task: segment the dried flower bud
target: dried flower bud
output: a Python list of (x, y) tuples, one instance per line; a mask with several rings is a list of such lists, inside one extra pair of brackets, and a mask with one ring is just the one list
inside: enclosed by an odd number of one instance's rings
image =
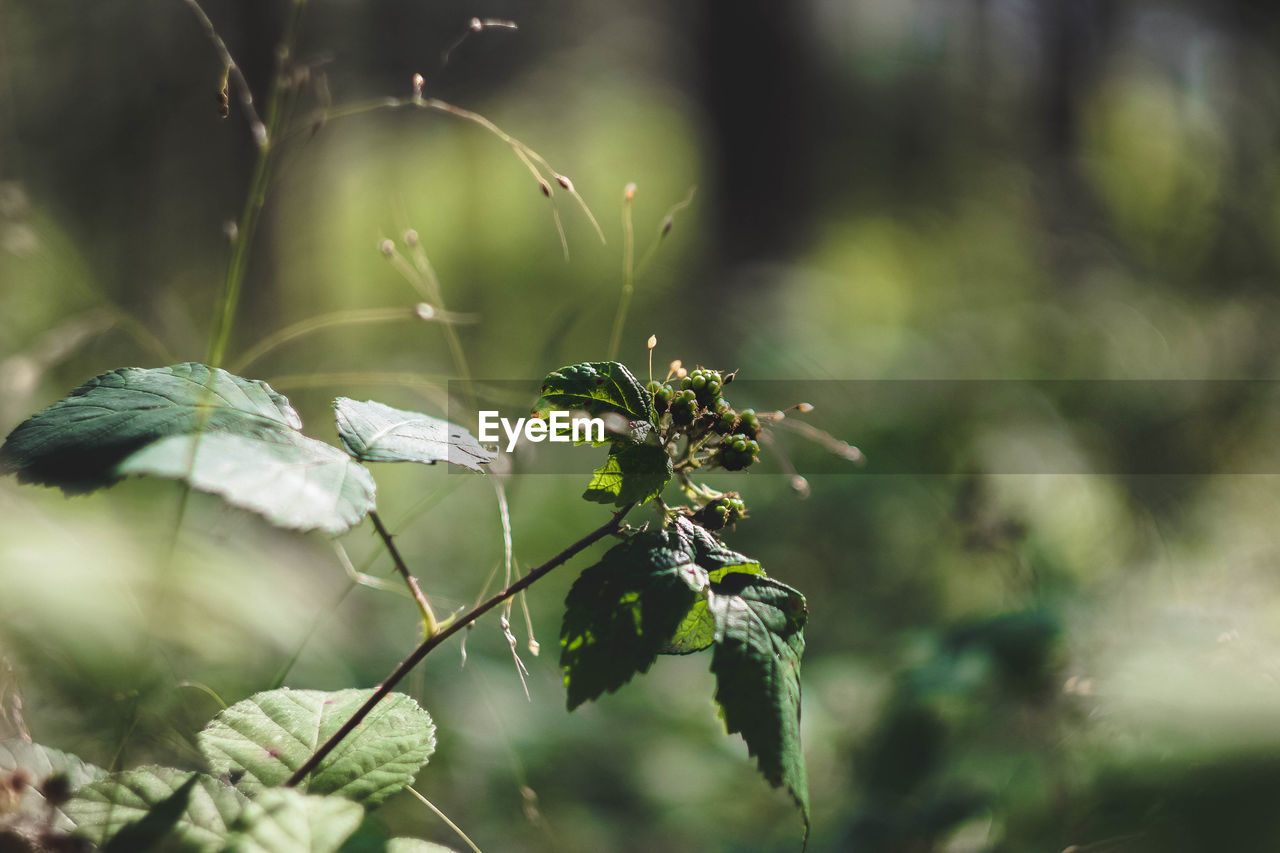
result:
[(633, 182), (627, 184), (624, 188), (624, 201), (629, 202), (633, 200), (636, 192), (636, 184)]
[(556, 174), (556, 181), (565, 189), (570, 192), (574, 192), (574, 185), (571, 179), (564, 175)]
[(795, 406), (796, 410), (802, 413), (808, 413), (814, 411), (814, 406), (807, 402), (802, 402)]
[(657, 339), (656, 335), (651, 335), (647, 341), (647, 349), (652, 350), (657, 346)]
[(540, 188), (544, 196), (551, 198), (552, 196), (552, 190), (549, 184), (543, 179), (539, 178), (539, 182)]
[(405, 244), (411, 247), (417, 247), (419, 244), (419, 236), (415, 229), (408, 229), (404, 235)]
[(379, 250), (384, 256), (389, 258), (393, 256), (395, 251), (395, 246), (393, 241), (388, 238), (384, 238), (379, 245)]
[(665, 238), (670, 232), (674, 224), (674, 220), (671, 216), (667, 216), (663, 222), (660, 233), (660, 238)]
[(413, 95), (415, 99), (421, 98), (425, 80), (421, 73), (415, 73), (412, 78), (413, 91)]
[(433, 319), (436, 313), (435, 308), (427, 302), (420, 302), (414, 308), (415, 314), (421, 319), (425, 321)]
[(469, 23), (470, 30), (474, 32), (479, 32), (483, 30), (484, 26), (483, 22), (478, 17), (472, 17)]

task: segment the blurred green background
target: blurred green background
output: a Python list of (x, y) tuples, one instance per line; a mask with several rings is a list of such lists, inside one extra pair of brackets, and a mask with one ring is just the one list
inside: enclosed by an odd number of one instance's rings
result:
[[(658, 334), (657, 360), (708, 364), (773, 382), (854, 379), (1274, 380), (1280, 367), (1280, 7), (1244, 1), (810, 0), (794, 3), (309, 1), (301, 21), (298, 67), (306, 67), (252, 257), (228, 362), (277, 329), (325, 312), (412, 305), (420, 299), (378, 249), (414, 228), (440, 275), (447, 307), (479, 319), (456, 329), (476, 378), (535, 382), (560, 364), (603, 359), (622, 281), (621, 192), (633, 181), (638, 252), (647, 250), (669, 206), (699, 188), (637, 284), (621, 356), (643, 375), (647, 335)], [(810, 597), (803, 719), (817, 851), (1239, 851), (1280, 849), (1280, 532), (1280, 490), (1274, 472), (1280, 409), (1207, 382), (1194, 401), (1209, 417), (1166, 453), (1214, 463), (1126, 476), (1124, 461), (1151, 449), (1143, 429), (1056, 416), (1051, 402), (1032, 419), (929, 396), (892, 411), (820, 406), (807, 421), (877, 457), (877, 445), (955, 463), (928, 476), (884, 475), (829, 461), (799, 497), (776, 457), (734, 480), (753, 512), (727, 540)], [(243, 112), (218, 117), (219, 59), (189, 8), (177, 0), (1, 0), (0, 22), (0, 430), (15, 424), (105, 369), (203, 359), (229, 249), (223, 227), (242, 207), (255, 153)], [(376, 684), (415, 642), (415, 609), (400, 594), (353, 589), (324, 537), (284, 535), (211, 499), (195, 498), (175, 539), (181, 492), (170, 483), (134, 481), (76, 500), (0, 482), (0, 735), (18, 732), (103, 765), (195, 761), (192, 735), (219, 707), (264, 688), (296, 653), (287, 684), (330, 689)], [(799, 820), (716, 719), (706, 656), (667, 659), (618, 693), (567, 715), (555, 657), (561, 602), (581, 560), (537, 585), (527, 599), (542, 655), (530, 655), (519, 609), (511, 620), (528, 676), (529, 701), (496, 618), (468, 633), (465, 668), (455, 643), (430, 658), (409, 687), (439, 724), (439, 749), (417, 786), (488, 851), (798, 850)], [(279, 347), (244, 371), (290, 395), (311, 434), (333, 441), (329, 401), (338, 394), (442, 414), (440, 389), (458, 374), (438, 322), (329, 328)], [(503, 554), (494, 491), (484, 478), (382, 465), (378, 501), (427, 591), (445, 612), (473, 601)], [(418, 71), (429, 94), (482, 113), (569, 174), (601, 220), (607, 245), (560, 195), (571, 260), (564, 261), (548, 203), (509, 148), (478, 127), (438, 113), (378, 112), (317, 124), (316, 109), (409, 92)], [(531, 567), (604, 519), (578, 497), (596, 457), (582, 450), (582, 476), (513, 476), (507, 481), (517, 561)], [(288, 2), (207, 0), (204, 6), (264, 103)], [(403, 796), (378, 813), (397, 832), (462, 845), (421, 803)], [(1043, 473), (1011, 474), (985, 459), (1011, 445), (1045, 461)], [(439, 62), (473, 15), (516, 19), (521, 29), (474, 35)], [(379, 551), (367, 524), (342, 540), (357, 562)], [(779, 433), (784, 451), (813, 454), (798, 435)]]

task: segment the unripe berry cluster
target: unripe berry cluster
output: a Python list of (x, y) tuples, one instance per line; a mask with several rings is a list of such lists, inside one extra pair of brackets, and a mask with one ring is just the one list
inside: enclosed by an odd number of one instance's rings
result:
[(703, 368), (698, 368), (672, 382), (651, 381), (647, 386), (659, 418), (670, 415), (670, 424), (684, 433), (690, 442), (711, 451), (702, 461), (729, 470), (742, 470), (757, 461), (760, 421), (752, 409), (744, 409), (739, 413), (720, 393), (732, 379), (732, 375), (726, 378), (719, 371)]
[(710, 502), (699, 509), (693, 517), (700, 525), (709, 530), (715, 531), (736, 523), (740, 519), (744, 517), (746, 512), (746, 505), (735, 492), (730, 492)]

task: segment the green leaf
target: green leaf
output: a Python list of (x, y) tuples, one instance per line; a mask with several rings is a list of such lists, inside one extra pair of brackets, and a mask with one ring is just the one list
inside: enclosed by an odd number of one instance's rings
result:
[(801, 810), (807, 831), (809, 821), (807, 783), (800, 739), (800, 661), (804, 648), (803, 626), (808, 616), (803, 595), (781, 582), (764, 576), (733, 573), (712, 588), (709, 604), (717, 626), (711, 668), (718, 682), (715, 697), (721, 707), (728, 732), (741, 733), (765, 778), (776, 787), (785, 787)]
[[(193, 776), (190, 772), (167, 767), (145, 766), (112, 775), (83, 787), (67, 804), (64, 810), (77, 827), (75, 832), (102, 846), (126, 826), (141, 820), (156, 806), (174, 795)], [(244, 794), (212, 777), (198, 774), (184, 811), (174, 825), (174, 834), (183, 849), (206, 851), (220, 851), (231, 826), (249, 805)]]
[(663, 530), (656, 533), (642, 532), (607, 552), (599, 563), (583, 571), (569, 592), (561, 633), (561, 665), (564, 669), (569, 710), (625, 684), (635, 674), (647, 671), (707, 582), (706, 572), (693, 562), (694, 552), (689, 542), (676, 531)]
[(632, 503), (644, 503), (661, 493), (672, 475), (672, 460), (662, 446), (616, 442), (603, 465), (594, 471), (592, 479), (583, 497), (589, 501), (622, 506)]
[(248, 380), (202, 364), (190, 363), (155, 369), (125, 368), (102, 374), (16, 427), (0, 449), (0, 473), (17, 473), (21, 481), (61, 487), (67, 493), (85, 492), (110, 485), (128, 474), (149, 474), (185, 480), (194, 488), (219, 494), (233, 504), (261, 513), (275, 524), (298, 529), (322, 529), (335, 533), (345, 531), (373, 507), (374, 487), (370, 473), (329, 445), (302, 436), (300, 419), (287, 400), (263, 382)]
[(291, 788), (266, 789), (253, 801), (253, 805), (237, 823), (224, 848), (225, 853), (333, 853), (341, 848), (345, 840), (355, 832), (365, 818), (365, 812), (359, 803), (337, 796), (322, 796), (306, 794)]
[(124, 460), (116, 469), (122, 474), (152, 475), (181, 480), (201, 491), (218, 495), (232, 505), (259, 513), (277, 526), (300, 530), (320, 529), (337, 536), (359, 522), (374, 505), (376, 487), (368, 470), (334, 447), (294, 432), (279, 431), (253, 436), (214, 432), (170, 437), (151, 444)]
[[(53, 776), (65, 776), (67, 790), (73, 793), (81, 787), (104, 778), (107, 774), (105, 770), (82, 761), (73, 755), (15, 738), (0, 741), (0, 772), (8, 774), (21, 768), (30, 775), (31, 783), (25, 788), (22, 801), (17, 807), (17, 814), (29, 818), (43, 820), (48, 806), (40, 788)], [(65, 831), (72, 827), (72, 823), (59, 808), (54, 813), (54, 827)]]
[(657, 418), (650, 395), (624, 365), (616, 362), (594, 362), (565, 367), (549, 374), (541, 387), (541, 396), (534, 407), (534, 412), (543, 416), (553, 409), (569, 411), (584, 410), (593, 418), (611, 412), (621, 414), (629, 421), (632, 431), (632, 441), (639, 441), (657, 426)]
[(444, 420), (420, 413), (401, 410), (372, 401), (360, 402), (340, 396), (334, 401), (335, 415), (340, 439), (351, 455), (364, 462), (414, 462), (429, 464), (444, 461), (482, 472), (481, 465), (494, 461), (496, 454), (485, 449), (468, 430)]
[[(237, 787), (250, 792), (282, 784), (373, 694), (373, 690), (345, 690), (333, 692), (281, 689), (257, 694), (219, 713), (196, 738), (213, 774), (238, 776)], [(320, 794), (339, 794), (371, 808), (408, 785), (435, 749), (435, 728), (429, 715), (408, 696), (394, 692), (381, 701), (365, 721), (339, 745), (299, 787)]]
[(389, 841), (386, 847), (387, 853), (455, 853), (452, 849), (436, 843), (414, 838), (394, 838)]
[(191, 773), (188, 779), (171, 794), (154, 805), (142, 818), (121, 828), (103, 848), (103, 853), (135, 853), (157, 849), (181, 849), (192, 845), (173, 843), (179, 839), (170, 836), (187, 810), (193, 790), (201, 774)]

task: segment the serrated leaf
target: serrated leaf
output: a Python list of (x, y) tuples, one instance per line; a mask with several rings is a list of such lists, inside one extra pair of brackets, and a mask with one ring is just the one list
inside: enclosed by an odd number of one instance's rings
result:
[[(77, 827), (75, 833), (87, 838), (97, 845), (103, 845), (125, 826), (141, 820), (158, 804), (172, 796), (191, 778), (191, 772), (167, 767), (146, 766), (108, 776), (84, 787), (68, 802), (64, 810)], [(185, 849), (204, 851), (220, 850), (233, 824), (250, 803), (243, 793), (209, 776), (199, 774), (188, 798), (185, 809), (174, 825), (175, 840)]]
[[(257, 694), (220, 712), (197, 736), (197, 742), (214, 775), (238, 774), (237, 787), (250, 792), (283, 784), (374, 692), (352, 689), (332, 692), (282, 689)], [(435, 749), (435, 727), (426, 711), (405, 694), (393, 693), (383, 699), (365, 721), (340, 744), (299, 787), (317, 794), (339, 794), (371, 808), (410, 784)]]
[(253, 802), (253, 806), (237, 823), (224, 848), (224, 853), (335, 853), (357, 829), (365, 818), (365, 812), (359, 803), (339, 796), (322, 796), (306, 794), (289, 787), (263, 790)]
[(141, 853), (141, 851), (186, 849), (194, 846), (182, 842), (175, 832), (180, 819), (187, 811), (193, 789), (198, 782), (200, 774), (191, 773), (185, 782), (171, 794), (152, 806), (144, 816), (120, 829), (102, 849), (104, 853)]
[(803, 627), (807, 617), (804, 597), (791, 587), (765, 576), (734, 573), (712, 588), (709, 605), (717, 626), (711, 668), (717, 680), (715, 699), (720, 704), (728, 732), (741, 733), (765, 778), (776, 787), (785, 787), (798, 805), (808, 828), (808, 795), (804, 761), (800, 740), (800, 661), (804, 648)]
[(672, 459), (661, 446), (615, 442), (604, 464), (594, 471), (592, 479), (583, 497), (589, 501), (622, 506), (632, 503), (644, 503), (661, 494), (672, 474)]
[(594, 362), (564, 367), (549, 374), (540, 389), (541, 396), (534, 407), (534, 412), (544, 416), (552, 409), (569, 411), (584, 410), (594, 418), (610, 412), (620, 414), (630, 422), (633, 433), (632, 441), (642, 440), (649, 431), (656, 428), (657, 420), (651, 397), (626, 367), (618, 362)]
[(190, 363), (156, 369), (124, 368), (102, 374), (16, 427), (0, 449), (0, 473), (17, 473), (21, 481), (59, 487), (71, 494), (107, 486), (130, 474), (148, 474), (186, 480), (195, 488), (224, 496), (231, 503), (261, 513), (274, 523), (297, 529), (322, 529), (335, 533), (348, 529), (373, 507), (374, 486), (369, 472), (330, 446), (300, 434), (301, 421), (287, 400), (263, 382), (248, 380), (202, 364)]
[(625, 684), (633, 675), (647, 671), (707, 582), (706, 573), (694, 563), (692, 546), (675, 531), (641, 532), (607, 552), (599, 563), (583, 571), (569, 592), (561, 633), (561, 665), (564, 670), (569, 710)]
[(397, 409), (374, 401), (360, 402), (340, 396), (334, 402), (335, 415), (340, 439), (351, 455), (365, 462), (414, 462), (429, 464), (444, 461), (481, 472), (481, 465), (494, 461), (496, 454), (485, 449), (467, 429), (444, 420), (420, 413)]
[(358, 523), (375, 504), (376, 487), (370, 472), (337, 448), (295, 432), (275, 431), (252, 437), (220, 432), (168, 437), (143, 448), (123, 461), (116, 469), (122, 474), (151, 475), (181, 480), (198, 490), (218, 495), (232, 505), (258, 513), (277, 526), (299, 530), (320, 529), (337, 536)]
[[(0, 741), (0, 772), (9, 774), (21, 768), (30, 775), (31, 783), (23, 790), (23, 797), (16, 810), (17, 814), (23, 817), (43, 820), (49, 808), (40, 789), (52, 776), (62, 775), (66, 778), (68, 791), (73, 792), (86, 785), (104, 778), (108, 773), (101, 768), (85, 762), (73, 755), (16, 738)], [(61, 809), (54, 809), (54, 827), (66, 831), (73, 826)]]
[(759, 562), (727, 547), (719, 538), (703, 527), (682, 516), (678, 516), (674, 521), (674, 528), (693, 545), (696, 562), (708, 571), (711, 582), (719, 582), (728, 573), (765, 574)]

